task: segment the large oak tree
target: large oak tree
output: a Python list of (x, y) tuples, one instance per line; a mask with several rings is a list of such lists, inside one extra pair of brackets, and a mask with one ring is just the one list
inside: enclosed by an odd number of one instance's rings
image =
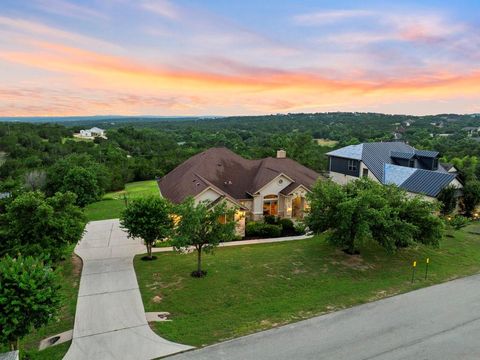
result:
[(443, 232), (443, 221), (433, 213), (438, 209), (438, 204), (423, 200), (419, 197), (409, 198), (406, 192), (393, 185), (384, 186), (368, 179), (364, 178), (349, 183), (343, 187), (331, 181), (320, 181), (316, 183), (309, 197), (311, 208), (306, 221), (311, 230), (317, 233), (329, 230), (329, 239), (331, 243), (343, 248), (349, 253), (355, 253), (361, 243), (372, 240), (377, 242), (389, 251), (393, 251), (401, 247), (406, 247), (415, 242), (433, 245), (438, 245)]

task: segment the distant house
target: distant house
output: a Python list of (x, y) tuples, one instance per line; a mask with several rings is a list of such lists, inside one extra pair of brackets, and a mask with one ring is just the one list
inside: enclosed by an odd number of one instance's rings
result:
[(439, 128), (443, 128), (444, 126), (444, 122), (442, 121), (438, 121), (440, 122), (435, 122), (429, 123), (432, 125)]
[(467, 135), (471, 137), (476, 135), (480, 135), (480, 127), (465, 127), (461, 130), (467, 132)]
[(245, 219), (258, 220), (268, 215), (297, 219), (302, 218), (305, 211), (308, 207), (306, 197), (320, 174), (286, 157), (286, 151), (278, 150), (276, 158), (269, 157), (257, 160), (246, 159), (225, 148), (212, 148), (190, 158), (158, 181), (160, 192), (162, 196), (177, 204), (190, 196), (194, 198), (196, 202), (208, 201), (213, 205), (223, 200), (239, 209), (236, 218), (238, 222), (238, 233), (244, 234)]
[(458, 172), (458, 170), (453, 164), (449, 163), (441, 163), (442, 167), (449, 173), (457, 174)]
[(439, 163), (438, 151), (418, 150), (402, 142), (378, 142), (376, 143), (366, 143), (344, 147), (327, 153), (329, 157), (329, 173), (332, 180), (340, 184), (345, 184), (350, 181), (362, 177), (367, 177), (383, 184), (395, 184), (412, 194), (420, 194), (432, 199), (437, 197), (441, 190), (450, 185), (459, 189), (463, 186), (458, 180), (456, 174), (448, 171)]
[(80, 136), (83, 137), (87, 138), (94, 137), (105, 137), (105, 130), (101, 129), (97, 127), (94, 127), (90, 129), (80, 130)]

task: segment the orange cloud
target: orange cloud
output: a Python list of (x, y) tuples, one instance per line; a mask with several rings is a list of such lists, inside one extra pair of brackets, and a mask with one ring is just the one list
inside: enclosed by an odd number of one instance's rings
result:
[[(66, 89), (55, 93), (40, 87), (36, 96), (41, 96), (36, 105), (31, 105), (25, 95), (31, 93), (13, 88), (6, 95), (5, 90), (0, 101), (0, 110), (4, 114), (27, 115), (75, 115), (83, 113), (96, 114), (114, 113), (121, 114), (220, 114), (315, 110), (335, 110), (346, 106), (369, 107), (395, 100), (439, 99), (455, 96), (477, 96), (480, 92), (480, 70), (460, 75), (442, 70), (428, 76), (394, 79), (382, 78), (373, 81), (351, 78), (335, 79), (313, 72), (274, 69), (243, 65), (227, 60), (221, 73), (216, 73), (214, 65), (211, 72), (174, 68), (136, 61), (130, 58), (111, 55), (59, 43), (31, 40), (26, 51), (5, 51), (0, 54), (0, 60), (46, 71), (64, 77)], [(88, 88), (94, 89), (90, 94)]]

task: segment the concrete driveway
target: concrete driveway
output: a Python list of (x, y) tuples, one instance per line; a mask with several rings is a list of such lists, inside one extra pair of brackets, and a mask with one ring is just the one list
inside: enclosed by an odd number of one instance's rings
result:
[(145, 313), (133, 265), (134, 254), (145, 253), (145, 248), (141, 241), (128, 239), (126, 233), (120, 229), (118, 220), (106, 220), (102, 221), (91, 222), (87, 225), (85, 234), (74, 250), (83, 259), (83, 268), (81, 277), (72, 343), (64, 359), (69, 360), (87, 360), (152, 359), (185, 350), (192, 347), (170, 342), (158, 336), (150, 329), (146, 320)]
[(191, 351), (168, 358), (170, 360), (216, 360), (220, 359), (239, 360), (261, 359), (270, 360), (296, 359), (363, 360), (371, 359), (380, 360), (421, 359), (449, 360), (458, 359), (480, 359), (480, 276), (473, 276), (401, 295), (278, 328), (244, 337), (198, 350)]

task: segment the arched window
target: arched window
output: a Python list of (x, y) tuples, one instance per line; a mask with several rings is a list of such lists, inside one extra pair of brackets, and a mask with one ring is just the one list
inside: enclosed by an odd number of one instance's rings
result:
[(292, 217), (297, 219), (298, 218), (303, 218), (304, 214), (305, 206), (306, 208), (305, 198), (301, 196), (296, 196), (296, 197), (292, 199)]

